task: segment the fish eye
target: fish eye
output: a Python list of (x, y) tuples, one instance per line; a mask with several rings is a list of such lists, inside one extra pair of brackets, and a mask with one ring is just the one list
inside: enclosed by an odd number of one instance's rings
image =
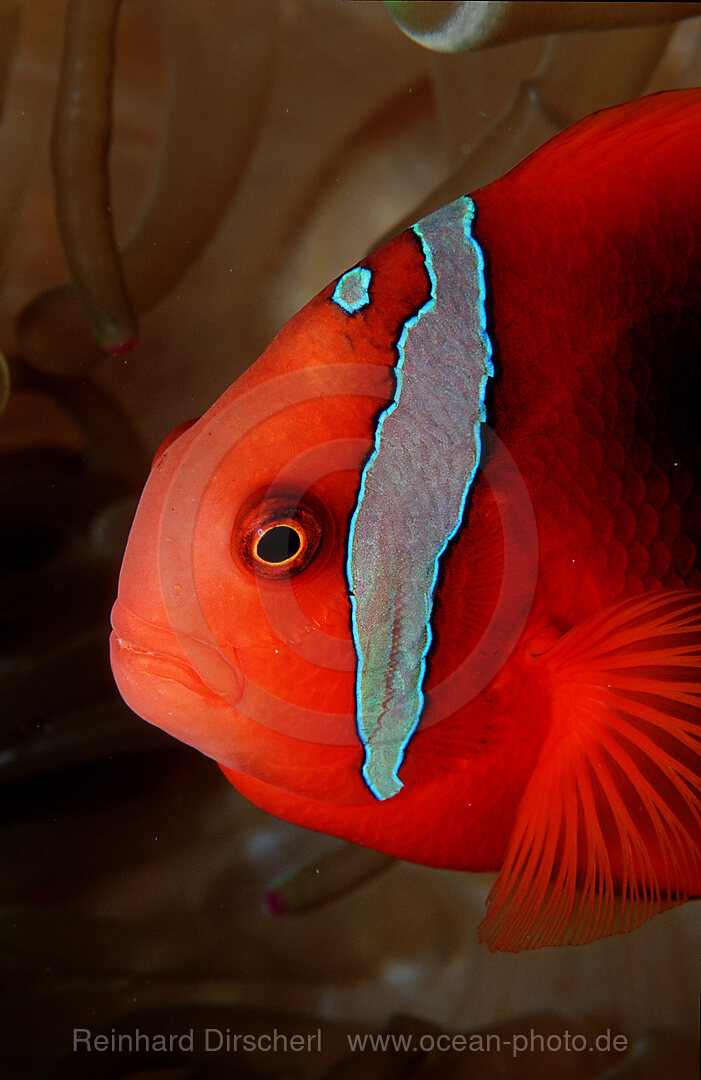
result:
[(300, 572), (308, 567), (317, 554), (323, 538), (323, 517), (317, 508), (292, 498), (276, 497), (266, 499), (254, 506), (246, 513), (235, 531), (237, 552), (241, 561), (248, 570), (258, 575), (273, 579), (286, 577)]
[(290, 525), (274, 525), (260, 536), (255, 543), (255, 554), (260, 561), (272, 565), (280, 564), (293, 559), (301, 549), (303, 538), (298, 529)]

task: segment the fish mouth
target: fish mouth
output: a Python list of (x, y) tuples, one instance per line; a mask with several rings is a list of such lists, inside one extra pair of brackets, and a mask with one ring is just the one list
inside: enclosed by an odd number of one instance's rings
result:
[[(232, 691), (223, 693), (202, 681), (188, 655), (213, 646), (177, 635), (172, 629), (138, 618), (117, 599), (112, 611), (110, 654), (113, 675), (123, 700), (138, 716), (209, 757), (232, 772), (267, 784), (274, 789), (323, 802), (356, 804), (375, 801), (362, 783), (358, 761), (360, 746), (325, 745), (292, 736), (251, 718), (245, 705), (247, 689), (256, 689), (232, 662), (228, 680)], [(242, 712), (236, 707), (242, 697)]]
[(141, 672), (151, 678), (176, 682), (185, 689), (198, 694), (207, 691), (207, 687), (197, 675), (191, 665), (170, 655), (140, 647), (122, 638), (114, 630), (110, 636), (110, 655), (115, 676), (119, 684), (116, 672), (122, 672), (127, 666)]
[(171, 629), (141, 619), (117, 600), (112, 611), (112, 632), (110, 636), (110, 661), (116, 684), (125, 703), (139, 716), (220, 763), (231, 763), (231, 768), (244, 768), (246, 763), (244, 757), (235, 751), (231, 720), (235, 718), (235, 703), (241, 696), (245, 683), (244, 675), (231, 665), (229, 683), (233, 693), (223, 696), (203, 681), (184, 652), (181, 642)]

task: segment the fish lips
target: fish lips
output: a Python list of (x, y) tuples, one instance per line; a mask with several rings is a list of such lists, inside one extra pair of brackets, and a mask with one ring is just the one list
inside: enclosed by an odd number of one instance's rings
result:
[(244, 760), (239, 758), (230, 732), (232, 707), (243, 691), (245, 681), (243, 675), (230, 665), (230, 694), (225, 698), (201, 679), (190, 660), (184, 653), (174, 632), (168, 628), (144, 621), (129, 611), (118, 599), (112, 610), (112, 633), (110, 637), (110, 660), (114, 677), (121, 696), (129, 707), (142, 718), (220, 762), (231, 762), (231, 768), (241, 768)]
[[(169, 628), (142, 620), (127, 609), (118, 599), (113, 607), (110, 658), (115, 681), (125, 702), (137, 715), (233, 771), (261, 781), (277, 789), (323, 803), (353, 805), (376, 802), (361, 779), (362, 752), (359, 741), (333, 740), (324, 744), (281, 731), (277, 725), (256, 722), (247, 713), (261, 714), (260, 707), (250, 711), (246, 703), (257, 705), (258, 690), (233, 663), (229, 664), (228, 687), (213, 688), (202, 680), (182, 647), (182, 639)], [(212, 650), (212, 646), (196, 641), (187, 641), (187, 651)], [(246, 712), (235, 708), (240, 701)]]

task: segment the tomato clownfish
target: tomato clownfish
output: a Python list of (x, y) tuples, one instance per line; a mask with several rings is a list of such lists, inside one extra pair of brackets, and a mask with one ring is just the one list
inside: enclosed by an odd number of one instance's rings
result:
[(578, 943), (631, 928), (665, 908), (701, 893), (701, 436), (701, 90), (661, 93), (591, 116), (547, 143), (502, 179), (429, 215), (344, 273), (291, 319), (260, 358), (198, 421), (177, 430), (157, 455), (132, 527), (113, 613), (112, 666), (120, 691), (135, 712), (213, 758), (243, 795), (279, 817), (430, 866), (498, 872), (481, 933), (492, 949)]

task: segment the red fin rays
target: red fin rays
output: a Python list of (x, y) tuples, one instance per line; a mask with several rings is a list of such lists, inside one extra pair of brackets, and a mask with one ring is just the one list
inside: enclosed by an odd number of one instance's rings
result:
[(634, 929), (652, 915), (701, 892), (701, 593), (648, 593), (609, 608), (576, 628), (536, 661), (551, 679), (553, 720), (536, 767), (524, 794), (502, 868), (489, 899), (489, 910), (479, 932), (490, 948), (511, 951), (548, 945), (579, 944), (610, 934)]

